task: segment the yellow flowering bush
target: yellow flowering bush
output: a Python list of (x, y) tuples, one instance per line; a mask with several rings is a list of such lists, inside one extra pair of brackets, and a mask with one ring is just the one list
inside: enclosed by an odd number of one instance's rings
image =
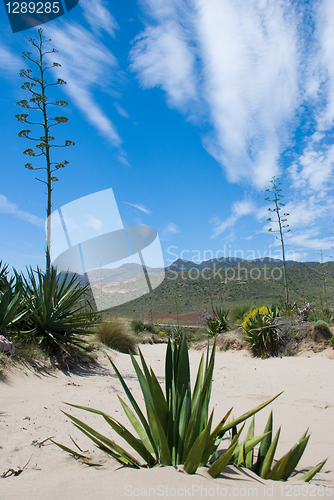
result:
[(247, 314), (242, 325), (242, 327), (245, 333), (245, 340), (246, 342), (254, 353), (263, 357), (267, 357), (269, 353), (274, 352), (278, 339), (276, 329), (272, 327), (275, 318), (279, 315), (277, 306), (268, 307), (266, 306), (262, 306), (254, 309)]
[(245, 317), (244, 321), (242, 325), (243, 330), (247, 332), (250, 328), (252, 328), (253, 321), (256, 317), (257, 313), (262, 317), (270, 314), (269, 309), (267, 306), (261, 306), (260, 308), (256, 308), (250, 311)]

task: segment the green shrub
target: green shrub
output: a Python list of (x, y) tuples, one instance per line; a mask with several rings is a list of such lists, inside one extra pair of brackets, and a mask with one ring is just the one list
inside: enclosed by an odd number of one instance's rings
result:
[(264, 306), (254, 309), (247, 314), (242, 325), (242, 327), (245, 333), (245, 340), (248, 345), (255, 355), (259, 355), (262, 357), (266, 357), (276, 351), (278, 341), (277, 330), (275, 326), (274, 321), (279, 315), (278, 309), (276, 305), (271, 306), (271, 308)]
[[(193, 391), (191, 391), (189, 356), (184, 334), (179, 345), (169, 341), (166, 352), (165, 365), (165, 394), (153, 370), (147, 367), (145, 360), (139, 351), (142, 369), (131, 354), (132, 363), (141, 388), (146, 408), (146, 418), (114, 363), (110, 361), (131, 405), (132, 409), (119, 397), (123, 409), (138, 436), (133, 435), (129, 430), (111, 416), (99, 410), (77, 405), (69, 404), (69, 406), (100, 415), (118, 435), (122, 437), (141, 458), (140, 461), (109, 438), (103, 435), (69, 413), (63, 412), (74, 424), (80, 430), (95, 443), (98, 448), (114, 458), (124, 465), (152, 467), (158, 465), (174, 466), (182, 464), (184, 472), (191, 474), (195, 473), (198, 467), (208, 465), (208, 473), (215, 478), (230, 464), (237, 464), (256, 471), (261, 478), (274, 480), (287, 479), (295, 469), (306, 447), (309, 437), (306, 432), (291, 450), (273, 465), (273, 460), (279, 437), (279, 431), (272, 440), (272, 413), (270, 416), (264, 433), (254, 438), (254, 420), (252, 420), (245, 442), (238, 443), (244, 424), (238, 430), (237, 426), (272, 402), (278, 395), (239, 417), (228, 422), (232, 407), (214, 429), (212, 429), (213, 411), (209, 412), (216, 343), (209, 356), (209, 345), (205, 361), (204, 353), (201, 358)], [(232, 440), (226, 451), (218, 457), (218, 447), (228, 430), (232, 430)], [(93, 465), (83, 454), (53, 441), (57, 446), (86, 463)], [(308, 481), (324, 466), (324, 461), (299, 478)], [(255, 462), (253, 451), (258, 444), (260, 445)]]
[(140, 332), (144, 331), (144, 323), (142, 321), (135, 319), (136, 320), (132, 320), (130, 325), (131, 325), (132, 330), (136, 333), (142, 333)]
[(329, 341), (331, 347), (334, 349), (334, 334)]
[(98, 339), (104, 344), (112, 349), (120, 352), (130, 354), (128, 353), (137, 354), (137, 347), (138, 340), (128, 329), (124, 322), (117, 318), (112, 318), (112, 319), (99, 323), (97, 327), (96, 334)]
[(27, 301), (27, 312), (21, 319), (18, 326), (20, 332), (28, 332), (47, 353), (51, 355), (73, 354), (77, 350), (85, 350), (90, 347), (84, 337), (92, 333), (95, 324), (87, 321), (95, 316), (95, 312), (81, 312), (86, 306), (85, 295), (89, 285), (82, 287), (76, 275), (69, 279), (67, 274), (62, 278), (57, 274), (56, 269), (52, 267), (49, 273), (44, 273), (38, 269), (34, 272), (31, 268), (27, 270), (29, 278), (23, 278), (24, 295)]
[(144, 326), (144, 331), (146, 331), (152, 333), (158, 333), (158, 329), (153, 325), (148, 323), (145, 323)]
[(132, 330), (136, 333), (140, 333), (145, 331), (147, 332), (154, 333), (158, 333), (158, 330), (154, 325), (150, 324), (141, 322), (143, 321), (137, 320), (132, 320), (131, 322), (131, 326)]
[(313, 328), (313, 335), (315, 340), (324, 338), (326, 339), (330, 339), (332, 335), (329, 325), (324, 321), (322, 320), (318, 320), (315, 324)]

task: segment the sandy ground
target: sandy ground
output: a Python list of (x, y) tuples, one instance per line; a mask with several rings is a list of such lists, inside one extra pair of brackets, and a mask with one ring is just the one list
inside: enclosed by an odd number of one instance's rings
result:
[[(126, 424), (127, 420), (116, 395), (126, 398), (108, 360), (101, 355), (99, 369), (73, 374), (67, 374), (59, 371), (48, 374), (36, 374), (23, 367), (10, 373), (7, 380), (0, 383), (0, 476), (10, 468), (17, 470), (26, 466), (19, 475), (0, 479), (0, 500), (78, 499), (87, 500), (98, 498), (102, 500), (133, 498), (208, 498), (233, 497), (237, 498), (334, 497), (334, 393), (333, 388), (334, 362), (332, 349), (317, 354), (307, 353), (293, 357), (263, 360), (252, 358), (246, 351), (228, 352), (217, 352), (212, 393), (212, 404), (215, 410), (215, 422), (219, 421), (232, 405), (234, 417), (242, 414), (280, 392), (285, 391), (274, 403), (256, 415), (256, 434), (261, 434), (272, 407), (274, 411), (274, 430), (283, 426), (276, 458), (280, 458), (297, 440), (308, 427), (311, 432), (311, 438), (298, 467), (299, 473), (329, 457), (324, 469), (309, 483), (298, 482), (294, 479), (284, 482), (264, 481), (246, 469), (231, 467), (218, 478), (212, 479), (203, 467), (194, 476), (187, 475), (172, 467), (163, 467), (139, 470), (121, 466), (111, 459), (107, 460), (102, 468), (90, 468), (80, 463), (48, 441), (40, 446), (35, 444), (51, 436), (73, 449), (72, 437), (82, 450), (89, 450), (100, 460), (102, 455), (82, 433), (77, 430), (61, 410), (69, 412), (106, 434), (110, 434), (110, 429), (99, 416), (68, 407), (63, 402), (85, 405), (105, 411)], [(164, 356), (166, 345), (141, 345), (143, 355), (162, 382), (164, 375)], [(140, 398), (140, 391), (129, 356), (112, 352), (113, 359), (135, 396)], [(202, 352), (191, 350), (190, 355), (193, 379)], [(114, 435), (114, 439), (121, 445), (121, 439)]]

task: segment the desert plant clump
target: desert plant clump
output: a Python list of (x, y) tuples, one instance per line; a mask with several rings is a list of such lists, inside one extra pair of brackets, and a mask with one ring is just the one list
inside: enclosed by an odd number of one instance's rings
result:
[(131, 329), (136, 333), (148, 332), (154, 334), (154, 333), (158, 333), (158, 331), (157, 327), (152, 324), (148, 323), (144, 323), (143, 321), (135, 319), (131, 321), (130, 326), (131, 324)]
[(281, 298), (278, 305), (279, 315), (287, 318), (291, 318), (296, 317), (299, 310), (297, 306), (297, 304), (295, 301), (292, 305), (290, 302), (283, 301)]
[(228, 330), (229, 326), (228, 319), (229, 310), (227, 310), (223, 306), (213, 309), (214, 316), (206, 318), (206, 330), (209, 335), (215, 335)]
[[(39, 268), (35, 272), (31, 268), (27, 270), (28, 277), (21, 277), (24, 289), (24, 296), (27, 303), (27, 311), (18, 324), (18, 331), (29, 336), (40, 345), (43, 350), (53, 357), (66, 353), (70, 355), (90, 349), (89, 344), (85, 337), (93, 333), (93, 328), (96, 324), (88, 321), (97, 313), (93, 312), (82, 312), (87, 304), (85, 297), (88, 286), (82, 286), (77, 276), (69, 278), (67, 273), (63, 276), (57, 274), (56, 269), (51, 266), (51, 270), (44, 273)], [(21, 278), (17, 274), (17, 279)]]
[[(133, 409), (119, 397), (120, 404), (132, 425), (137, 437), (110, 415), (102, 411), (87, 407), (67, 403), (69, 406), (99, 415), (120, 436), (124, 439), (136, 454), (137, 458), (110, 439), (67, 412), (63, 412), (98, 448), (124, 465), (130, 465), (138, 468), (160, 465), (170, 466), (183, 465), (183, 471), (193, 475), (200, 466), (208, 466), (208, 473), (215, 478), (230, 464), (235, 464), (254, 470), (262, 479), (285, 480), (293, 473), (308, 443), (309, 437), (307, 430), (295, 445), (279, 460), (274, 463), (274, 457), (279, 438), (280, 428), (272, 440), (273, 417), (271, 413), (263, 434), (254, 437), (254, 418), (251, 423), (244, 442), (238, 442), (245, 423), (238, 429), (237, 427), (276, 399), (278, 395), (235, 419), (228, 421), (232, 408), (226, 414), (216, 427), (212, 430), (213, 411), (209, 411), (216, 346), (215, 341), (210, 355), (208, 346), (206, 360), (202, 354), (193, 391), (191, 391), (189, 358), (186, 340), (184, 334), (179, 344), (169, 341), (167, 346), (165, 362), (165, 394), (163, 391), (153, 370), (149, 369), (140, 351), (141, 368), (132, 354), (131, 359), (141, 388), (146, 408), (146, 418), (122, 376), (113, 362), (110, 361)], [(52, 440), (53, 443), (88, 465), (93, 465), (85, 455)], [(232, 431), (231, 441), (227, 449), (219, 456), (218, 448), (227, 431)], [(308, 481), (324, 466), (325, 460), (301, 476), (300, 480)], [(254, 448), (259, 445), (258, 451), (254, 455)]]
[(270, 307), (264, 306), (254, 309), (248, 313), (245, 317), (242, 327), (245, 333), (245, 341), (256, 356), (266, 357), (273, 354), (276, 351), (279, 338), (277, 325), (275, 323), (276, 318), (280, 315), (277, 306), (274, 305)]
[(140, 333), (145, 330), (144, 329), (145, 327), (143, 321), (136, 319), (135, 319), (131, 321), (130, 325), (132, 330), (136, 333)]
[(126, 325), (123, 321), (118, 318), (113, 318), (102, 322), (97, 325), (96, 335), (99, 341), (110, 348), (123, 353), (130, 354), (128, 353), (137, 354), (137, 346), (138, 340), (131, 331), (130, 332)]
[[(22, 319), (22, 318), (26, 316), (28, 311), (27, 306), (29, 299), (26, 298), (22, 281), (18, 276), (15, 283), (14, 277), (7, 281), (7, 275), (4, 271), (0, 291), (0, 335), (6, 335), (14, 330)], [(8, 266), (4, 266), (3, 270), (6, 271)], [(0, 266), (1, 268), (1, 261)]]

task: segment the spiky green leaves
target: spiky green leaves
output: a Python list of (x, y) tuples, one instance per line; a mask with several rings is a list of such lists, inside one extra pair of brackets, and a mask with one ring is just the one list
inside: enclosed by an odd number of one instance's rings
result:
[[(202, 355), (198, 369), (194, 388), (191, 394), (189, 357), (185, 336), (181, 337), (180, 345), (169, 341), (166, 352), (165, 369), (165, 394), (162, 390), (155, 374), (147, 365), (144, 358), (140, 352), (140, 365), (131, 354), (132, 363), (139, 382), (146, 408), (146, 417), (144, 415), (116, 366), (110, 361), (131, 405), (132, 409), (119, 397), (120, 402), (138, 438), (112, 417), (98, 410), (75, 405), (70, 406), (101, 415), (117, 434), (125, 440), (140, 456), (149, 467), (156, 464), (171, 465), (184, 465), (184, 471), (191, 474), (195, 473), (198, 467), (205, 465), (215, 456), (216, 459), (209, 469), (210, 476), (215, 477), (221, 473), (228, 464), (234, 463), (249, 468), (254, 468), (261, 477), (276, 476), (281, 474), (284, 478), (295, 465), (299, 456), (306, 444), (302, 437), (300, 446), (295, 447), (292, 453), (275, 468), (271, 469), (279, 434), (271, 443), (272, 427), (272, 413), (269, 419), (264, 433), (259, 436), (254, 436), (254, 418), (252, 421), (244, 443), (238, 443), (243, 427), (237, 430), (237, 426), (271, 403), (279, 395), (227, 423), (231, 410), (225, 416), (219, 424), (212, 430), (213, 411), (209, 416), (209, 409), (215, 354), (215, 344), (210, 355), (209, 346), (206, 356)], [(79, 429), (87, 435), (100, 449), (105, 451), (122, 463), (131, 463), (138, 466), (135, 457), (126, 452), (110, 439), (105, 437), (76, 418), (68, 415)], [(217, 449), (228, 430), (234, 431), (232, 441), (224, 453), (218, 456)], [(260, 444), (256, 462), (254, 465), (254, 448)]]
[[(215, 343), (210, 356), (208, 344), (206, 360), (202, 354), (192, 395), (191, 393), (189, 356), (184, 334), (178, 346), (174, 339), (167, 344), (165, 364), (165, 394), (162, 390), (155, 374), (147, 365), (144, 358), (140, 352), (141, 367), (132, 354), (132, 363), (138, 379), (146, 406), (146, 418), (116, 366), (110, 361), (131, 405), (132, 409), (119, 397), (123, 409), (138, 437), (136, 437), (112, 417), (101, 411), (77, 405), (70, 406), (101, 415), (117, 434), (124, 439), (149, 467), (159, 464), (166, 465), (183, 465), (186, 473), (193, 474), (201, 466), (205, 466), (215, 458), (208, 471), (212, 477), (216, 477), (230, 464), (235, 464), (254, 470), (262, 479), (285, 480), (291, 475), (298, 463), (306, 447), (309, 437), (306, 432), (287, 454), (274, 464), (274, 457), (280, 433), (280, 428), (272, 440), (273, 417), (271, 413), (263, 433), (258, 436), (254, 436), (255, 422), (253, 417), (244, 442), (238, 443), (246, 421), (277, 398), (280, 394), (229, 422), (230, 410), (212, 431), (213, 411), (209, 414), (209, 409), (215, 354)], [(82, 421), (66, 413), (78, 428), (95, 443), (97, 447), (115, 458), (123, 464), (141, 465), (135, 457), (127, 452), (113, 441), (89, 427)], [(219, 456), (217, 450), (228, 430), (232, 430), (232, 441), (224, 452)], [(324, 465), (325, 461), (301, 477), (306, 481), (310, 480)], [(63, 449), (79, 457), (74, 451), (56, 443)], [(254, 454), (254, 448), (259, 445), (258, 451)], [(237, 426), (243, 423), (238, 431)]]
[(27, 316), (25, 322), (25, 329), (29, 330), (40, 343), (52, 353), (66, 351), (72, 347), (85, 348), (87, 343), (83, 338), (89, 334), (93, 325), (86, 321), (94, 316), (95, 312), (83, 312), (87, 304), (85, 297), (88, 286), (82, 287), (76, 275), (69, 279), (67, 274), (63, 276), (57, 275), (56, 269), (52, 267), (50, 272), (43, 273), (39, 268), (35, 273), (31, 268), (27, 270), (28, 278), (23, 279), (25, 296), (29, 302)]
[(8, 280), (7, 266), (2, 267), (2, 263), (0, 260), (0, 334), (4, 334), (9, 329), (13, 328), (20, 321), (22, 317), (26, 315), (28, 311), (27, 305), (28, 301), (25, 296), (21, 278), (16, 280), (15, 287), (12, 279)]
[[(254, 428), (254, 422), (251, 423), (245, 442), (239, 446), (239, 455), (237, 459), (238, 446), (236, 449), (233, 462), (251, 469), (263, 479), (280, 480), (287, 480), (295, 470), (305, 450), (310, 436), (307, 431), (303, 434), (297, 443), (282, 457), (278, 460), (274, 460), (275, 455), (280, 435), (281, 429), (280, 427), (272, 440), (273, 424), (273, 416), (271, 412), (264, 431), (263, 435), (258, 438), (253, 438)], [(326, 461), (326, 459), (298, 479), (308, 481), (319, 471), (320, 471)], [(254, 455), (250, 455), (249, 450), (256, 441), (260, 444), (256, 461), (254, 461)]]
[(206, 328), (207, 332), (211, 335), (215, 335), (224, 331), (228, 330), (228, 318), (229, 310), (225, 310), (223, 306), (213, 309), (214, 317), (210, 317), (206, 319)]

